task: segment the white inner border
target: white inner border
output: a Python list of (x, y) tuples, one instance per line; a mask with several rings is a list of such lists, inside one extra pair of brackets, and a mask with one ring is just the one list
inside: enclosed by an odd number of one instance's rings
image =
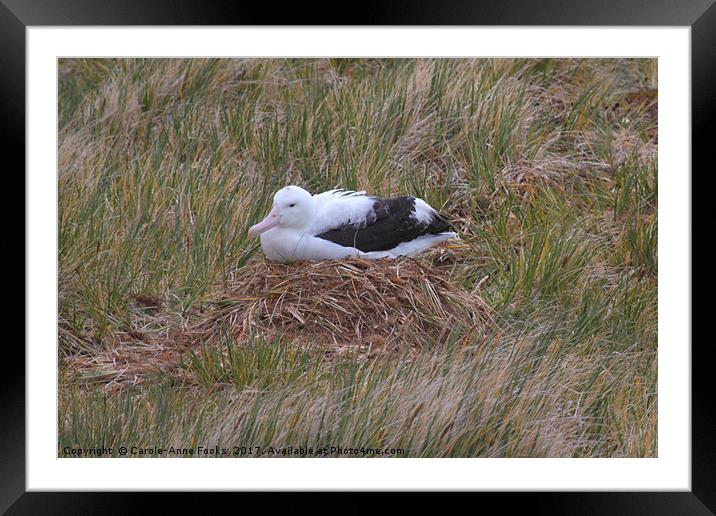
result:
[[(217, 28), (102, 28), (28, 27), (27, 32), (27, 185), (28, 189), (27, 364), (27, 490), (125, 490), (344, 489), (613, 490), (690, 490), (690, 346), (691, 342), (690, 317), (690, 27), (655, 28)], [(285, 56), (437, 56), (614, 57), (659, 56), (659, 392), (658, 459), (346, 459), (236, 460), (150, 459), (78, 460), (57, 458), (56, 409), (56, 349), (57, 277), (56, 84), (57, 58), (71, 56)]]

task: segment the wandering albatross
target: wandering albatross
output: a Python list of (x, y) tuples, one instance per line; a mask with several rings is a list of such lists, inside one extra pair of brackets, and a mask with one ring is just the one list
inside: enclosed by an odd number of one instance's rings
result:
[(313, 195), (300, 187), (291, 185), (283, 188), (274, 195), (273, 208), (265, 219), (249, 229), (249, 237), (260, 236), (262, 249), (268, 259), (284, 263), (299, 261), (316, 261), (357, 257), (373, 259), (415, 255), (436, 244), (457, 236), (450, 228), (449, 221), (421, 199), (409, 196), (389, 198), (380, 198), (367, 195), (365, 191), (350, 191), (336, 189)]

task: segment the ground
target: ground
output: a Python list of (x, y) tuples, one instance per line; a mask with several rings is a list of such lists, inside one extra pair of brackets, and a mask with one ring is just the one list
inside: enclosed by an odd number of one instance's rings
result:
[[(390, 455), (429, 457), (657, 457), (657, 63), (652, 59), (303, 60), (161, 60), (67, 59), (59, 61), (59, 323), (59, 456), (65, 447), (129, 446), (322, 448), (334, 446), (397, 450)], [(284, 265), (268, 264), (246, 230), (268, 211), (274, 190), (293, 183), (315, 192), (338, 186), (383, 195), (411, 194), (423, 198), (449, 218), (462, 239), (415, 260)]]

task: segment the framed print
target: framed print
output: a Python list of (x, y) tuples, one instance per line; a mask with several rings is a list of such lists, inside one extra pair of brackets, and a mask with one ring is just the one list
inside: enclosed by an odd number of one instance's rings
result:
[(3, 504), (8, 513), (134, 511), (147, 500), (133, 491), (438, 491), (517, 491), (531, 510), (554, 512), (708, 514), (713, 510), (713, 412), (708, 399), (705, 350), (691, 339), (691, 170), (702, 156), (712, 102), (716, 10), (710, 2), (655, 3), (645, 12), (626, 2), (564, 7), (550, 2), (537, 12), (517, 2), (506, 9), (429, 4), (397, 11), (381, 6), (351, 26), (299, 16), (285, 27), (290, 11), (270, 16), (243, 8), (186, 2), (183, 9), (160, 4), (3, 1), (0, 10), (8, 152), (19, 156), (26, 169), (26, 350), (6, 377)]

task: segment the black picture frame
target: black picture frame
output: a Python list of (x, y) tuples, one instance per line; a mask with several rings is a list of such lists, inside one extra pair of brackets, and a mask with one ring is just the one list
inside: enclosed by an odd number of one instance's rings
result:
[[(31, 26), (98, 25), (369, 25), (462, 25), (687, 26), (691, 27), (692, 117), (692, 169), (705, 168), (711, 139), (710, 122), (715, 119), (716, 65), (716, 0), (614, 0), (567, 2), (560, 0), (493, 2), (468, 2), (429, 0), (418, 2), (362, 2), (343, 17), (333, 4), (308, 6), (300, 2), (284, 5), (217, 0), (0, 0), (0, 106), (2, 117), (2, 137), (0, 141), (6, 156), (15, 156), (16, 170), (25, 167), (25, 105), (26, 29)], [(708, 352), (712, 344), (708, 338), (692, 344), (692, 490), (688, 492), (478, 493), (480, 497), (540, 514), (712, 514), (716, 509), (716, 445), (713, 437), (716, 433)], [(4, 353), (7, 366), (0, 377), (0, 399), (3, 417), (0, 426), (0, 510), (10, 514), (72, 514), (133, 513), (150, 507), (149, 502), (158, 496), (146, 493), (89, 493), (25, 492), (25, 350), (7, 338)], [(188, 507), (199, 495), (170, 493), (160, 499), (165, 511)], [(305, 495), (296, 493), (284, 499), (292, 505), (300, 504)], [(423, 496), (411, 496), (411, 504), (423, 504)]]

